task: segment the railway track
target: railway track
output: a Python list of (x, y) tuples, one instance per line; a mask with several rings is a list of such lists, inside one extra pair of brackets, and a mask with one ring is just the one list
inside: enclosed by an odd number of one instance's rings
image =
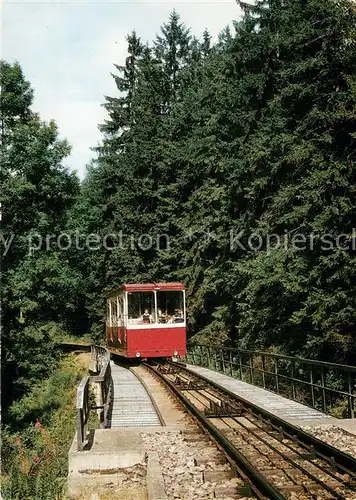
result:
[(344, 453), (285, 421), (255, 406), (205, 378), (194, 373), (181, 364), (167, 363), (153, 365), (145, 363), (146, 368), (154, 372), (157, 377), (163, 381), (197, 419), (202, 427), (210, 434), (224, 451), (234, 465), (238, 474), (249, 482), (254, 493), (259, 498), (269, 498), (278, 500), (293, 499), (304, 500), (339, 499), (356, 500), (356, 460), (348, 454)]

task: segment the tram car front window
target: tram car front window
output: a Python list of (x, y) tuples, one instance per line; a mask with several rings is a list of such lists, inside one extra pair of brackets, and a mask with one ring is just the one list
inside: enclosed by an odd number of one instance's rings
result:
[(128, 316), (129, 324), (149, 324), (156, 323), (155, 303), (154, 296), (154, 292), (133, 292), (128, 294)]
[(132, 292), (128, 293), (128, 321), (130, 325), (166, 323), (184, 323), (184, 298), (183, 291), (165, 291), (143, 292)]
[(184, 299), (182, 291), (157, 291), (157, 315), (159, 323), (180, 323), (184, 322), (184, 310), (183, 301)]

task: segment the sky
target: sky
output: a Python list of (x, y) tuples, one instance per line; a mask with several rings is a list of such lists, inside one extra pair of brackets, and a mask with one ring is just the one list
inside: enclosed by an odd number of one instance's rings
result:
[(60, 137), (68, 140), (72, 147), (72, 154), (63, 162), (71, 169), (75, 170), (82, 179), (85, 174), (85, 167), (95, 155), (90, 149), (102, 139), (97, 126), (107, 117), (103, 105), (105, 95), (116, 96), (117, 92), (111, 72), (115, 72), (114, 64), (124, 64), (127, 48), (126, 35), (134, 29), (143, 42), (151, 42), (159, 31), (162, 24), (167, 21), (171, 11), (175, 8), (193, 35), (200, 37), (206, 27), (215, 40), (222, 29), (240, 16), (241, 12), (235, 0), (218, 0), (211, 2), (201, 0), (167, 1), (133, 0), (129, 1), (115, 0), (104, 1), (78, 0), (44, 0), (36, 2), (25, 0), (2, 0), (2, 58), (8, 62), (18, 61), (21, 65), (26, 79), (30, 81), (35, 93), (32, 109), (40, 114), (41, 118), (46, 121), (54, 119), (58, 126)]

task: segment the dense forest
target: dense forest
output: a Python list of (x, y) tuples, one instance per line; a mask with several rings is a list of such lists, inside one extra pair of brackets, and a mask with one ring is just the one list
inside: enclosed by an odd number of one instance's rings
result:
[(36, 382), (49, 376), (58, 362), (58, 343), (63, 332), (79, 337), (88, 332), (97, 342), (104, 338), (105, 293), (124, 282), (183, 281), (188, 291), (189, 337), (198, 341), (264, 349), (351, 364), (356, 354), (356, 14), (353, 2), (346, 0), (261, 0), (252, 5), (240, 2), (244, 14), (231, 29), (225, 28), (214, 45), (207, 30), (197, 39), (174, 11), (154, 41), (146, 46), (135, 31), (127, 36), (127, 61), (113, 65), (117, 94), (104, 97), (108, 120), (99, 125), (102, 137), (82, 182), (61, 163), (71, 153), (68, 143), (59, 139), (55, 122), (45, 123), (32, 109), (33, 91), (19, 64), (1, 63), (1, 258), (2, 366), (4, 420), (15, 429), (33, 421), (34, 412), (19, 412), (18, 403)]

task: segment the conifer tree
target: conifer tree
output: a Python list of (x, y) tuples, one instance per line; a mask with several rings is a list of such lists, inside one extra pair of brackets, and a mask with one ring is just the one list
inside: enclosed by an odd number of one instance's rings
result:
[[(345, 231), (347, 243), (351, 244), (355, 217), (353, 199), (355, 180), (353, 169), (355, 130), (355, 12), (348, 0), (310, 0), (306, 5), (292, 0), (264, 0), (242, 5), (244, 12), (242, 19), (222, 31), (216, 44), (212, 47), (208, 31), (199, 42), (180, 21), (177, 13), (173, 12), (152, 46), (142, 47), (136, 57), (134, 92), (124, 94), (106, 129), (98, 167), (91, 170), (87, 188), (104, 230), (115, 230), (123, 225), (137, 238), (144, 233), (169, 235), (170, 252), (163, 247), (105, 252), (98, 261), (98, 276), (105, 274), (104, 287), (129, 279), (143, 281), (179, 279), (185, 282), (188, 291), (189, 333), (199, 339), (265, 348), (272, 346), (287, 352), (345, 361), (356, 348), (350, 333), (355, 324), (353, 291), (354, 281), (354, 253), (348, 249), (321, 249), (320, 239), (326, 232), (334, 237)], [(310, 241), (316, 234), (320, 240), (314, 247), (296, 251), (285, 245), (288, 236), (300, 232)], [(273, 233), (282, 241), (278, 248), (265, 250), (266, 239)], [(251, 234), (258, 234), (264, 243), (260, 249), (253, 248)], [(120, 117), (128, 117), (125, 99), (129, 99), (131, 121), (126, 129)], [(242, 234), (236, 246), (233, 237), (238, 234)], [(103, 286), (97, 276), (97, 291)], [(331, 350), (336, 344), (339, 348), (337, 355)]]
[[(334, 237), (345, 232), (351, 242), (354, 216), (351, 191), (355, 180), (350, 164), (354, 149), (353, 141), (355, 98), (353, 87), (355, 71), (355, 16), (350, 4), (344, 1), (338, 5), (326, 0), (321, 2), (309, 2), (306, 10), (293, 2), (285, 2), (278, 15), (279, 68), (273, 94), (244, 155), (253, 175), (248, 191), (256, 221), (252, 226), (263, 234), (276, 233), (284, 239), (285, 234), (301, 233), (307, 240), (306, 251), (278, 248), (269, 255), (261, 251), (244, 266), (236, 268), (248, 281), (240, 284), (241, 292), (236, 299), (245, 305), (240, 322), (240, 335), (248, 342), (260, 342), (262, 347), (272, 343), (286, 346), (289, 351), (303, 349), (305, 355), (331, 357), (333, 346), (338, 345), (338, 360), (343, 359), (351, 344), (350, 327), (354, 320), (349, 308), (352, 302), (353, 258), (352, 252), (335, 248), (325, 252), (320, 243), (312, 244), (312, 238), (330, 234)], [(265, 12), (264, 25), (268, 26), (269, 13)]]
[(190, 53), (190, 39), (189, 30), (184, 24), (179, 22), (180, 18), (179, 14), (174, 9), (169, 18), (169, 22), (162, 25), (160, 35), (158, 35), (154, 43), (156, 57), (161, 61), (162, 66), (165, 77), (166, 94), (165, 112), (170, 112), (173, 104), (177, 98), (178, 93), (180, 89), (180, 73), (188, 62)]
[(127, 54), (125, 65), (120, 65), (114, 64), (115, 68), (119, 71), (119, 75), (110, 74), (114, 78), (120, 97), (115, 97), (105, 96), (106, 102), (104, 106), (110, 118), (103, 123), (99, 128), (107, 138), (111, 136), (117, 137), (121, 137), (121, 140), (126, 139), (125, 132), (128, 132), (135, 121), (134, 111), (132, 104), (137, 83), (138, 62), (143, 51), (143, 46), (135, 31), (134, 31), (126, 37), (128, 45), (128, 56)]
[[(76, 305), (76, 297), (79, 293), (81, 278), (75, 271), (70, 269), (66, 254), (54, 243), (65, 226), (67, 209), (71, 206), (77, 196), (79, 187), (77, 177), (62, 166), (61, 161), (70, 153), (68, 142), (59, 140), (55, 122), (45, 123), (31, 109), (33, 92), (18, 63), (12, 64), (1, 61), (2, 85), (1, 100), (2, 142), (0, 150), (1, 172), (1, 187), (0, 200), (2, 209), (1, 232), (1, 278), (2, 376), (9, 384), (3, 400), (5, 410), (14, 398), (18, 397), (35, 381), (47, 375), (56, 359), (55, 336), (61, 329), (52, 322), (65, 326)], [(48, 236), (52, 236), (49, 244)]]

